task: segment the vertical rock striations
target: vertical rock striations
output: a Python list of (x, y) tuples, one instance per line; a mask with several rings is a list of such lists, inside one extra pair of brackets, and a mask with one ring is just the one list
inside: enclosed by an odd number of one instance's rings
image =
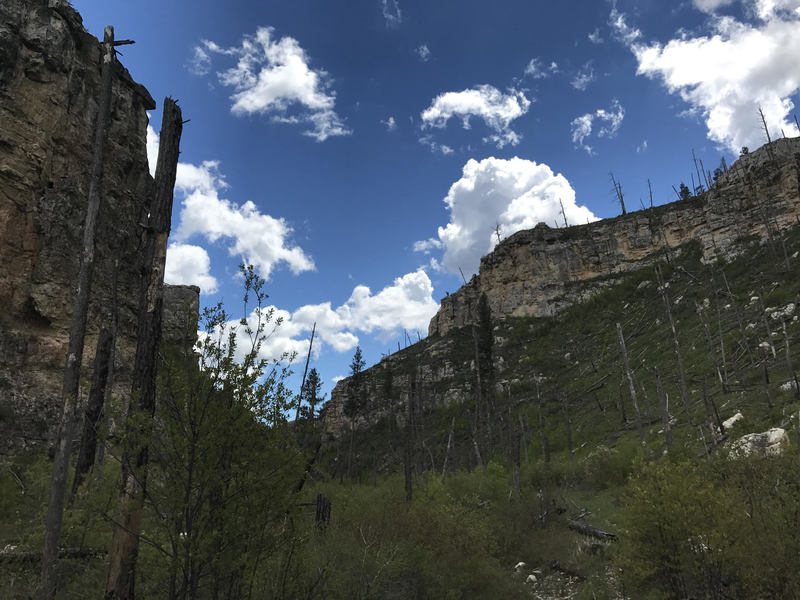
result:
[(635, 269), (680, 249), (686, 242), (699, 241), (705, 262), (729, 254), (739, 239), (754, 236), (767, 240), (769, 233), (796, 223), (800, 212), (798, 168), (800, 138), (779, 139), (770, 145), (776, 160), (771, 160), (765, 147), (742, 157), (702, 196), (584, 225), (555, 229), (541, 223), (532, 229), (515, 233), (482, 258), (479, 273), (467, 285), (442, 300), (440, 309), (429, 324), (429, 335), (443, 335), (452, 329), (476, 322), (478, 297), (486, 293), (493, 319), (508, 316), (544, 316), (556, 313), (590, 295), (601, 285), (607, 285), (618, 274)]
[[(496, 325), (507, 317), (549, 317), (619, 281), (623, 275), (661, 259), (671, 260), (687, 249), (687, 243), (700, 250), (704, 262), (733, 255), (744, 247), (739, 241), (753, 239), (779, 246), (780, 230), (800, 222), (800, 138), (778, 140), (771, 143), (772, 159), (766, 147), (742, 157), (704, 195), (580, 226), (554, 229), (544, 224), (511, 235), (481, 260), (480, 272), (458, 291), (445, 297), (429, 326), (429, 338), (397, 353), (384, 357), (378, 365), (364, 371), (362, 389), (356, 393), (349, 378), (337, 383), (325, 408), (326, 430), (336, 436), (351, 426), (376, 422), (387, 415), (402, 419), (403, 406), (412, 387), (423, 391), (419, 399), (427, 408), (461, 402), (475, 394), (473, 344), (468, 325), (479, 325), (479, 301), (485, 294), (495, 328), (495, 343), (500, 345)], [(356, 396), (364, 410), (350, 418), (345, 413), (345, 406)], [(493, 358), (497, 371), (503, 369), (501, 352)], [(391, 380), (391, 388), (384, 383)]]
[[(84, 29), (79, 14), (62, 0), (4, 0), (0, 5), (0, 307), (0, 453), (19, 446), (46, 442), (57, 420), (59, 393), (78, 269), (92, 158), (92, 146), (100, 84), (100, 43)], [(83, 365), (87, 382), (99, 328), (110, 323), (114, 260), (119, 259), (119, 334), (115, 372), (120, 392), (124, 390), (135, 348), (136, 304), (140, 286), (139, 248), (143, 208), (154, 190), (146, 155), (147, 112), (156, 106), (146, 89), (132, 80), (127, 70), (118, 64), (113, 77), (113, 94), (96, 247), (95, 272)], [(196, 291), (188, 303), (196, 307)]]

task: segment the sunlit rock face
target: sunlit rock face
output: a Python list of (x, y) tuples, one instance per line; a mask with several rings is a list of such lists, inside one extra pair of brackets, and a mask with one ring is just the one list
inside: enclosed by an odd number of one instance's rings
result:
[[(430, 323), (428, 339), (391, 354), (363, 373), (361, 389), (355, 391), (350, 377), (337, 383), (326, 406), (325, 429), (335, 437), (348, 430), (389, 418), (402, 423), (409, 406), (421, 410), (461, 403), (475, 397), (474, 343), (470, 325), (479, 324), (479, 304), (482, 294), (487, 298), (497, 351), (493, 358), (495, 371), (503, 378), (506, 368), (498, 326), (506, 317), (551, 316), (619, 282), (625, 274), (662, 259), (671, 260), (685, 251), (699, 252), (702, 261), (712, 261), (717, 257), (730, 257), (745, 248), (740, 240), (767, 240), (782, 229), (800, 223), (800, 139), (782, 139), (740, 158), (703, 196), (584, 225), (555, 229), (543, 224), (511, 235), (481, 260), (479, 273), (456, 292), (443, 298), (439, 310)], [(775, 319), (793, 316), (794, 304), (772, 310)], [(357, 397), (362, 409), (352, 416), (347, 416), (345, 406)], [(506, 393), (499, 379), (494, 393)]]
[[(47, 441), (53, 433), (59, 411), (59, 394), (80, 257), (92, 158), (92, 147), (100, 84), (101, 50), (98, 40), (84, 30), (79, 13), (60, 0), (3, 0), (0, 4), (0, 307), (0, 453)], [(153, 189), (146, 153), (147, 112), (156, 106), (146, 89), (135, 82), (124, 68), (118, 64), (113, 79), (113, 97), (96, 243), (94, 279), (83, 364), (88, 383), (98, 330), (110, 323), (113, 271), (118, 264), (119, 339), (117, 344), (116, 391), (122, 395), (135, 348), (136, 308), (141, 278), (138, 250), (144, 209)]]
[(588, 224), (556, 229), (544, 224), (513, 234), (482, 259), (479, 274), (459, 290), (442, 299), (440, 309), (429, 324), (429, 335), (444, 334), (453, 328), (476, 322), (479, 295), (486, 294), (493, 318), (512, 316), (549, 316), (581, 300), (614, 281), (614, 275), (639, 268), (672, 252), (680, 252), (682, 245), (692, 241), (699, 243), (704, 262), (734, 252), (737, 240), (750, 236), (767, 239), (767, 227), (776, 230), (796, 223), (800, 213), (800, 195), (798, 191), (798, 158), (800, 138), (779, 140), (739, 159), (706, 193), (699, 197)]

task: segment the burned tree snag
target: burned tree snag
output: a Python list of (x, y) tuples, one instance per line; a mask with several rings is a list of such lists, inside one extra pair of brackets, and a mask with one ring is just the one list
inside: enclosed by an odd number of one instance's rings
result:
[(665, 443), (668, 452), (671, 447), (672, 443), (672, 437), (670, 419), (668, 401), (668, 399), (664, 391), (660, 374), (658, 367), (654, 367), (654, 371), (656, 380), (657, 392), (660, 404), (662, 416), (662, 420), (665, 437)]
[(111, 331), (103, 328), (98, 339), (92, 378), (92, 384), (88, 399), (84, 417), (80, 448), (76, 462), (71, 496), (74, 497), (84, 478), (93, 465), (97, 446), (97, 433), (103, 408), (110, 370), (110, 363), (113, 352), (114, 337)]
[(614, 178), (613, 171), (609, 173), (611, 179), (615, 195), (617, 199), (620, 204), (622, 216), (627, 214), (624, 202), (624, 198), (622, 190), (621, 183)]
[(55, 595), (57, 585), (55, 574), (63, 516), (69, 460), (79, 391), (80, 373), (93, 272), (95, 241), (103, 175), (105, 145), (109, 128), (114, 56), (114, 28), (108, 25), (105, 29), (102, 49), (101, 88), (95, 128), (92, 169), (89, 185), (87, 212), (85, 216), (82, 254), (77, 287), (73, 308), (69, 342), (62, 386), (61, 398), (63, 405), (52, 472), (42, 559), (41, 582), (41, 598), (50, 598)]
[(569, 410), (569, 405), (567, 393), (561, 393), (562, 401), (562, 409), (564, 414), (567, 442), (570, 462), (574, 460), (574, 456), (572, 436), (571, 421)]
[(165, 98), (154, 190), (147, 227), (143, 234), (143, 283), (141, 295), (137, 345), (127, 419), (122, 462), (122, 486), (113, 533), (106, 599), (125, 599), (133, 597), (134, 574), (143, 509), (147, 473), (149, 441), (155, 407), (155, 388), (162, 316), (164, 271), (168, 236), (170, 230), (173, 195), (183, 121), (180, 109), (172, 99)]
[(660, 267), (656, 266), (656, 272), (659, 286), (659, 290), (664, 304), (671, 330), (674, 345), (674, 349), (678, 363), (679, 370), (681, 399), (687, 416), (687, 420), (690, 425), (693, 425), (688, 400), (688, 394), (684, 364), (676, 329), (672, 315), (669, 298), (666, 291), (666, 287)]
[(538, 404), (538, 410), (539, 432), (542, 453), (545, 463), (550, 463), (550, 451), (549, 442), (546, 435), (545, 428), (544, 405), (540, 392), (539, 385), (539, 381), (537, 376), (534, 376), (536, 387), (536, 392)]
[(635, 413), (637, 431), (642, 445), (645, 445), (644, 433), (641, 415), (637, 399), (637, 394), (630, 366), (624, 337), (620, 323), (617, 321), (616, 326), (622, 355), (625, 374), (629, 385), (631, 397)]

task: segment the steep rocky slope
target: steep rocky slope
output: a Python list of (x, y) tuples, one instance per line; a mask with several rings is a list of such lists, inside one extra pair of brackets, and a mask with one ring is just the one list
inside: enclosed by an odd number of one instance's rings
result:
[[(431, 321), (428, 338), (384, 359), (364, 373), (359, 391), (348, 377), (337, 384), (326, 407), (326, 429), (336, 435), (353, 425), (375, 424), (391, 412), (403, 423), (409, 402), (424, 403), (426, 409), (472, 403), (476, 395), (475, 346), (471, 325), (480, 330), (479, 303), (482, 295), (486, 297), (495, 350), (491, 370), (499, 379), (490, 393), (507, 393), (510, 380), (531, 386), (529, 368), (542, 368), (525, 362), (522, 367), (503, 345), (507, 338), (528, 330), (530, 319), (558, 316), (573, 305), (585, 303), (598, 294), (612, 289), (631, 275), (658, 261), (674, 262), (689, 252), (705, 265), (718, 259), (725, 261), (750, 248), (749, 241), (757, 240), (771, 247), (778, 262), (789, 261), (779, 236), (800, 220), (800, 138), (783, 139), (743, 157), (703, 195), (587, 225), (554, 230), (544, 224), (512, 235), (481, 260), (480, 273), (461, 289), (443, 299), (439, 312)], [(357, 396), (363, 409), (348, 416), (344, 407)], [(613, 347), (597, 350), (614, 353)], [(652, 302), (662, 302), (656, 294)]]
[(728, 255), (738, 239), (750, 236), (767, 237), (767, 229), (780, 229), (795, 223), (800, 213), (800, 203), (797, 154), (800, 150), (800, 138), (779, 139), (770, 146), (743, 157), (702, 196), (588, 224), (556, 229), (542, 223), (530, 230), (520, 231), (506, 239), (481, 260), (479, 274), (457, 292), (444, 298), (429, 327), (429, 335), (444, 334), (453, 328), (475, 322), (479, 296), (485, 293), (494, 319), (509, 316), (543, 316), (553, 314), (592, 294), (601, 285), (608, 285), (618, 274), (639, 268), (691, 241), (700, 242), (704, 261)]
[[(45, 441), (55, 423), (79, 260), (92, 154), (92, 142), (100, 84), (100, 42), (84, 30), (79, 14), (62, 0), (4, 0), (0, 5), (0, 307), (0, 453), (14, 446)], [(156, 108), (153, 98), (119, 63), (113, 77), (113, 97), (98, 229), (94, 281), (83, 369), (90, 369), (98, 329), (110, 319), (114, 264), (118, 261), (120, 337), (117, 346), (118, 389), (123, 391), (127, 368), (135, 351), (136, 301), (140, 285), (138, 254), (143, 209), (153, 187), (146, 156), (147, 111)], [(171, 292), (196, 307), (198, 291), (190, 289)]]

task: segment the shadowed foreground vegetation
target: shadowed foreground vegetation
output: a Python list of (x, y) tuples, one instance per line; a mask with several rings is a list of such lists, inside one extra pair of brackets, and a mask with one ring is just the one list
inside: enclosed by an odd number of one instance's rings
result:
[[(196, 357), (165, 348), (135, 590), (139, 598), (797, 598), (800, 488), (796, 437), (798, 402), (792, 361), (800, 331), (793, 314), (800, 290), (800, 231), (794, 230), (760, 244), (744, 239), (739, 257), (704, 265), (692, 245), (666, 253), (659, 264), (619, 277), (584, 303), (550, 318), (511, 319), (453, 331), (454, 384), (473, 390), (461, 404), (434, 405), (432, 384), (420, 376), (419, 351), (437, 340), (425, 340), (404, 351), (409, 358), (382, 383), (395, 408), (361, 429), (326, 438), (320, 418), (307, 409), (296, 423), (286, 422), (297, 399), (284, 385), (284, 363), (258, 361), (257, 350), (236, 363), (236, 340), (257, 340), (275, 326), (268, 311), (246, 337), (229, 336), (222, 307), (206, 311), (201, 370)], [(119, 472), (119, 431), (66, 512), (59, 574), (62, 598), (100, 597), (104, 588)], [(0, 565), (2, 597), (27, 599), (36, 585), (50, 462), (43, 452), (5, 458), (0, 465)], [(780, 457), (730, 457), (728, 440), (774, 427), (787, 428), (793, 440)], [(352, 415), (366, 415), (375, 409), (367, 394), (353, 396)], [(248, 279), (248, 294), (261, 305), (261, 281)], [(727, 432), (718, 424), (738, 412), (745, 417)], [(619, 343), (617, 322), (624, 336), (628, 370)], [(668, 404), (669, 444), (662, 405)], [(414, 380), (413, 393), (397, 382)]]

